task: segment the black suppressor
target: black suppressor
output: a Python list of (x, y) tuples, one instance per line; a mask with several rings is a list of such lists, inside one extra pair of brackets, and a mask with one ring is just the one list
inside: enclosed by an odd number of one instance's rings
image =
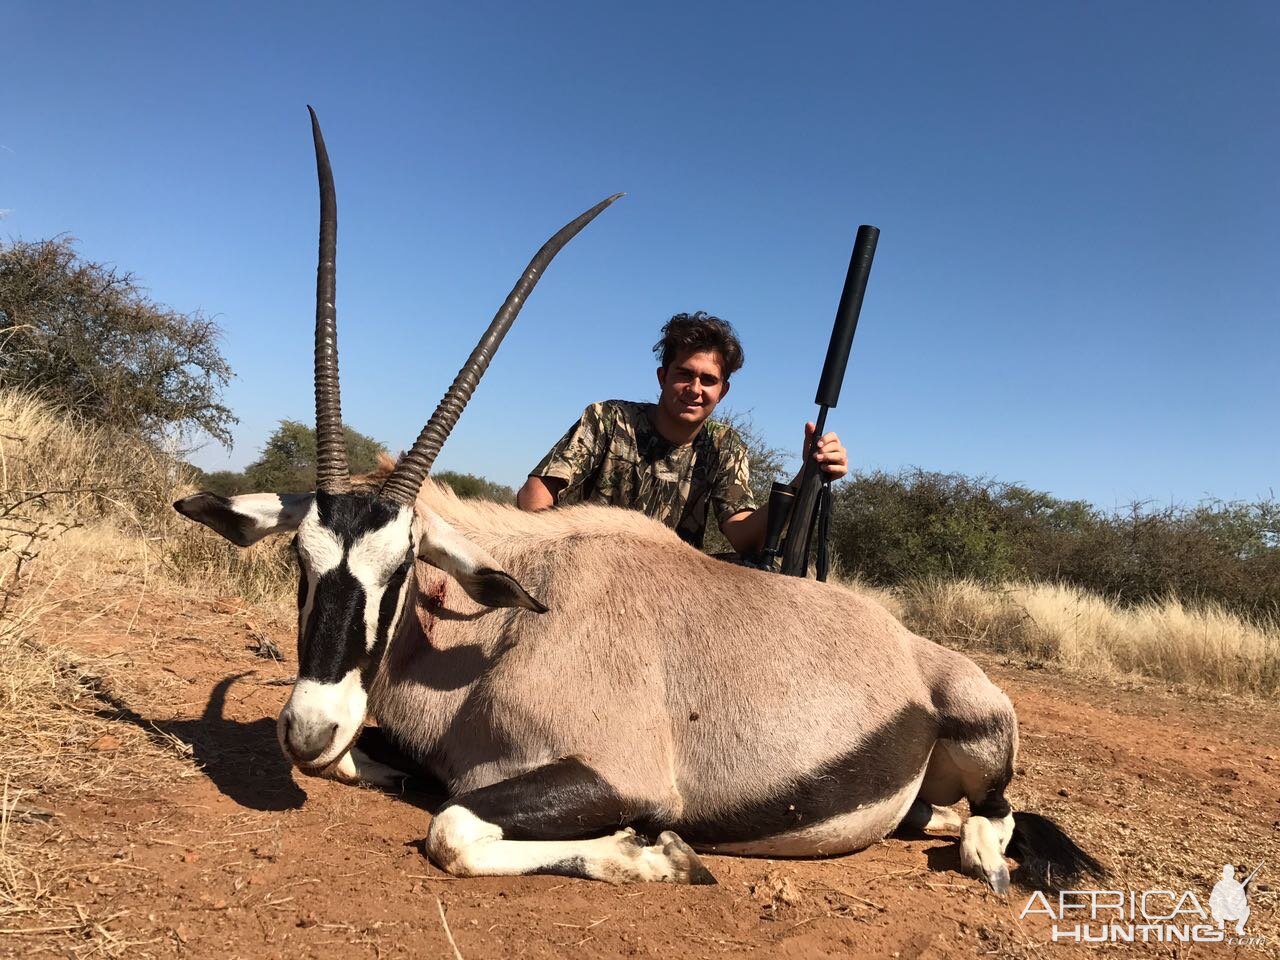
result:
[[(815, 424), (814, 441), (824, 435), (827, 410), (837, 405), (880, 232), (875, 226), (861, 225), (858, 230), (815, 400), (820, 409)], [(806, 574), (815, 525), (820, 529), (817, 563), (817, 578), (825, 581), (827, 574), (826, 528), (830, 513), (830, 484), (813, 459), (816, 450), (811, 450), (798, 478), (788, 517), (790, 521), (782, 553), (781, 573), (802, 577)], [(770, 500), (769, 531), (774, 530), (773, 495)], [(776, 540), (765, 542), (767, 553), (771, 541), (776, 552)], [(767, 561), (771, 567), (772, 557), (766, 557)]]

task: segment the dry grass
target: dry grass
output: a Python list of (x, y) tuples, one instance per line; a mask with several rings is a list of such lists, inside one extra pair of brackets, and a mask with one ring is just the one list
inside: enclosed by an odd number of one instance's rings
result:
[(42, 550), (68, 543), (90, 577), (95, 568), (139, 565), (146, 580), (158, 575), (182, 584), (198, 584), (216, 594), (237, 595), (253, 600), (277, 597), (293, 588), (294, 572), (283, 542), (273, 541), (242, 551), (178, 516), (169, 506), (172, 501), (193, 492), (190, 470), (141, 441), (105, 428), (73, 424), (33, 397), (12, 391), (0, 391), (0, 604), (29, 588), (30, 567)]
[(1213, 604), (1190, 607), (1176, 599), (1125, 607), (1078, 588), (1065, 585), (1018, 583), (994, 587), (970, 581), (918, 581), (900, 591), (903, 621), (920, 634), (950, 645), (976, 646), (1059, 666), (1068, 671), (1105, 678), (1138, 675), (1172, 683), (1238, 693), (1272, 696), (1280, 689), (1280, 625), (1273, 623), (1253, 624)]
[(837, 571), (833, 571), (830, 580), (882, 606), (895, 618), (905, 622), (905, 608), (901, 594), (891, 588), (873, 585), (857, 576), (847, 578)]
[(81, 902), (82, 877), (74, 876), (63, 851), (70, 838), (61, 825), (57, 809), (80, 798), (117, 798), (154, 783), (157, 777), (173, 780), (198, 774), (192, 765), (180, 762), (159, 732), (152, 736), (135, 725), (115, 722), (106, 675), (107, 665), (84, 657), (72, 658), (65, 650), (39, 641), (41, 620), (64, 602), (67, 567), (53, 563), (46, 553), (38, 568), (48, 579), (47, 590), (26, 592), (0, 622), (0, 750), (0, 935), (33, 950), (37, 944), (62, 943), (61, 953), (123, 955), (125, 945), (107, 928), (109, 918)]
[(49, 623), (92, 596), (101, 616), (103, 604), (136, 611), (158, 580), (210, 579), (215, 590), (258, 596), (274, 589), (280, 563), (266, 552), (237, 568), (237, 558), (212, 546), (167, 506), (183, 489), (188, 471), (141, 442), (108, 430), (72, 424), (29, 396), (0, 391), (0, 730), (0, 930), (0, 936), (31, 945), (52, 939), (68, 944), (71, 956), (84, 951), (117, 955), (127, 951), (99, 916), (70, 896), (76, 888), (60, 852), (67, 841), (55, 809), (78, 798), (123, 797), (157, 779), (197, 775), (193, 766), (180, 762), (171, 739), (133, 724), (115, 722), (110, 664), (72, 654), (47, 640)]
[(166, 578), (183, 585), (199, 585), (206, 596), (238, 596), (252, 602), (272, 601), (291, 594), (297, 584), (297, 570), (288, 549), (288, 537), (269, 538), (248, 548), (236, 547), (203, 527), (177, 517), (174, 526), (165, 538), (164, 552), (161, 557), (162, 573)]

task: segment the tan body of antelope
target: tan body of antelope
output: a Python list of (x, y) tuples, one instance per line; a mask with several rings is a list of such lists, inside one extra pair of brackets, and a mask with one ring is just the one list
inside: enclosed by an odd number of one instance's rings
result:
[[(1003, 892), (1010, 880), (1004, 852), (1040, 857), (1062, 875), (1100, 867), (1045, 818), (1012, 812), (1003, 794), (1014, 773), (1018, 727), (1010, 702), (969, 659), (912, 634), (878, 605), (839, 587), (731, 566), (698, 553), (661, 524), (629, 511), (585, 505), (538, 514), (459, 499), (427, 477), (431, 464), (519, 308), (554, 254), (615, 198), (604, 201), (565, 227), (535, 257), (408, 455), (369, 477), (349, 476), (342, 440), (333, 288), (337, 212), (328, 160), (313, 113), (322, 202), (316, 336), (318, 489), (315, 493), (188, 497), (176, 509), (243, 546), (277, 532), (293, 532), (300, 577), (298, 679), (277, 725), (285, 756), (305, 772), (386, 784), (399, 772), (369, 760), (354, 746), (367, 716), (448, 787), (451, 798), (431, 821), (426, 850), (439, 867), (459, 875), (564, 874), (615, 881), (711, 882), (694, 849), (747, 855), (812, 856), (856, 852), (899, 826), (959, 825), (962, 868)], [(967, 800), (968, 819), (939, 808)]]

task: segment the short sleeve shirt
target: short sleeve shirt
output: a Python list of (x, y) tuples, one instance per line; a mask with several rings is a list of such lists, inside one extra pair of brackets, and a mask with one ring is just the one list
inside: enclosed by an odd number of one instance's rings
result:
[(556, 478), (567, 483), (559, 498), (559, 503), (595, 503), (636, 509), (672, 528), (684, 541), (701, 548), (709, 515), (719, 524), (736, 513), (757, 509), (749, 485), (748, 449), (737, 433), (723, 424), (708, 420), (691, 443), (680, 446), (670, 443), (656, 430), (656, 404), (613, 400), (591, 405), (529, 475)]

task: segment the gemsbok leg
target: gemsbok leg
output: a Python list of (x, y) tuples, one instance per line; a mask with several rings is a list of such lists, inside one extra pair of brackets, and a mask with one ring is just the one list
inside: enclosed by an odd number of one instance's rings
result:
[(969, 816), (960, 826), (960, 859), (963, 872), (985, 880), (996, 892), (1005, 893), (1009, 886), (1009, 871), (1004, 857), (1014, 831), (1014, 816), (1003, 794), (1013, 776), (1017, 747), (1017, 726), (1013, 710), (1006, 697), (992, 686), (995, 695), (987, 703), (986, 716), (975, 716), (969, 703), (966, 717), (940, 716), (943, 735), (935, 744), (916, 803), (947, 807), (963, 798), (969, 802)]
[(692, 884), (716, 883), (695, 852), (670, 830), (659, 835), (655, 844), (647, 845), (633, 830), (621, 828), (654, 812), (625, 802), (602, 777), (581, 761), (570, 757), (489, 786), (461, 794), (449, 801), (433, 818), (425, 845), (429, 858), (442, 869), (457, 876), (486, 876), (554, 874), (612, 882), (661, 881)]

